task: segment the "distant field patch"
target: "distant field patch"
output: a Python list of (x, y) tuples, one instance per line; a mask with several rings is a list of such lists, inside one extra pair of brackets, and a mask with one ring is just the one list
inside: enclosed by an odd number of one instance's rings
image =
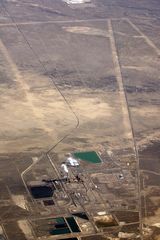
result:
[(100, 163), (102, 162), (100, 158), (96, 152), (94, 151), (90, 151), (86, 152), (77, 152), (73, 154), (74, 157), (81, 160), (96, 164), (96, 163)]
[(77, 4), (88, 3), (92, 2), (89, 0), (62, 0), (68, 4)]
[(83, 34), (96, 36), (100, 36), (107, 37), (107, 32), (101, 29), (91, 27), (81, 26), (71, 26), (69, 27), (63, 27), (64, 30), (68, 32), (79, 34)]

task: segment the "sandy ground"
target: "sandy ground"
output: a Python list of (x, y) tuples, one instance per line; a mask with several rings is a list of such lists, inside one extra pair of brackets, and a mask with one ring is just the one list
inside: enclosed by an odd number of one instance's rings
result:
[[(148, 207), (154, 208), (153, 213), (144, 217), (146, 224), (159, 226), (159, 196), (154, 193), (159, 189), (157, 177), (153, 176), (156, 169), (151, 169), (154, 164), (158, 170), (158, 150), (149, 148), (156, 145), (160, 138), (159, 107), (160, 102), (159, 95), (160, 90), (159, 79), (159, 57), (160, 53), (159, 46), (159, 16), (160, 6), (158, 1), (143, 1), (136, 3), (132, 1), (94, 1), (91, 7), (78, 7), (72, 8), (62, 1), (28, 1), (22, 0), (20, 1), (5, 1), (1, 3), (0, 22), (0, 110), (0, 122), (1, 126), (0, 135), (1, 172), (0, 179), (2, 187), (1, 206), (4, 206), (2, 201), (6, 200), (5, 204), (8, 206), (13, 204), (19, 209), (19, 213), (23, 215), (25, 210), (25, 192), (19, 174), (32, 163), (32, 157), (36, 157), (47, 151), (59, 141), (61, 142), (55, 149), (56, 154), (64, 154), (71, 151), (90, 149), (107, 151), (109, 147), (113, 152), (121, 151), (120, 157), (124, 156), (122, 150), (130, 149), (130, 154), (134, 153), (131, 126), (126, 103), (127, 98), (135, 138), (140, 155), (140, 164), (143, 175), (147, 178), (143, 191), (149, 199)], [(32, 239), (32, 235), (26, 222), (22, 220), (18, 225), (20, 229), (25, 229), (26, 239)], [(42, 160), (42, 165), (38, 165), (36, 170), (38, 176), (38, 168), (45, 167), (49, 171), (50, 165)], [(7, 218), (8, 211), (1, 214)], [(14, 215), (17, 210), (12, 206)], [(11, 173), (16, 175), (12, 180)], [(149, 153), (145, 153), (146, 149), (149, 149)]]

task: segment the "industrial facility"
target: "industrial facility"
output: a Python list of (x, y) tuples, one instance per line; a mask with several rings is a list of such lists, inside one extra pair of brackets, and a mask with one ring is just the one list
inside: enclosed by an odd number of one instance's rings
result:
[[(47, 177), (33, 181), (29, 181), (27, 185), (31, 195), (36, 202), (48, 211), (54, 212), (54, 216), (59, 216), (56, 218), (51, 217), (44, 223), (36, 222), (37, 227), (41, 224), (48, 226), (46, 230), (49, 235), (55, 236), (64, 235), (64, 236), (77, 233), (87, 234), (97, 232), (105, 232), (110, 230), (108, 229), (114, 229), (118, 231), (120, 225), (126, 221), (124, 216), (121, 220), (117, 216), (116, 209), (126, 210), (126, 208), (131, 209), (127, 201), (121, 200), (120, 193), (116, 198), (111, 191), (113, 188), (120, 192), (121, 188), (125, 187), (130, 182), (131, 189), (130, 190), (130, 196), (134, 190), (134, 184), (133, 186), (134, 179), (132, 175), (118, 167), (119, 160), (114, 157), (113, 153), (103, 156), (98, 152), (91, 150), (89, 151), (79, 151), (65, 154), (55, 161), (53, 160), (55, 172), (55, 177), (51, 178)], [(59, 212), (64, 213), (60, 217)], [(137, 214), (136, 221), (139, 221)], [(111, 168), (111, 162), (112, 164), (112, 171)], [(137, 227), (137, 233), (138, 231), (138, 225)], [(122, 232), (121, 235), (125, 235)], [(100, 171), (100, 166), (102, 167)], [(110, 210), (111, 207), (112, 213)]]

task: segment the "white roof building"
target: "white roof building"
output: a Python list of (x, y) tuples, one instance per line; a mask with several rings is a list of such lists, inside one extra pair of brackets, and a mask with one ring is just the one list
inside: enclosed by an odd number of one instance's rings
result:
[(63, 163), (62, 165), (61, 163), (61, 176), (64, 178), (68, 178), (69, 172), (67, 165)]
[(66, 164), (62, 164), (61, 167), (61, 171), (67, 174), (69, 173), (69, 171)]
[(66, 161), (66, 164), (69, 166), (73, 166), (74, 167), (79, 166), (79, 164), (78, 160), (77, 160), (72, 157), (68, 157)]

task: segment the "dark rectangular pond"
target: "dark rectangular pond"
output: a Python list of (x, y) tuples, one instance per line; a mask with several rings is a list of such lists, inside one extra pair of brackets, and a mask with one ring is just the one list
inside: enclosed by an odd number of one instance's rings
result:
[(85, 212), (78, 212), (76, 213), (72, 213), (73, 216), (86, 220), (90, 220), (89, 219)]
[(35, 186), (34, 188), (34, 186), (30, 188), (31, 193), (33, 197), (37, 199), (38, 198), (46, 198), (51, 197), (53, 196), (53, 192), (54, 192), (52, 188), (48, 186)]
[(69, 225), (72, 232), (80, 232), (79, 226), (78, 225), (73, 217), (67, 217), (66, 220), (68, 224)]

